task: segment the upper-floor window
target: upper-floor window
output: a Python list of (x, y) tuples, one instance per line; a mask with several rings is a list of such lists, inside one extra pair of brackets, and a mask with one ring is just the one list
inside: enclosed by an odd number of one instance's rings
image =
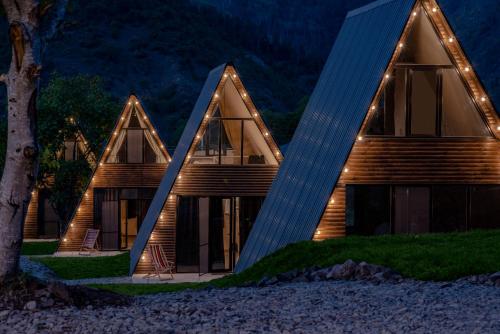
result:
[(166, 159), (152, 134), (150, 129), (146, 126), (144, 122), (139, 116), (134, 106), (127, 121), (126, 120), (124, 125), (116, 135), (117, 137), (107, 161), (109, 163), (166, 163)]
[(206, 127), (194, 151), (190, 161), (193, 164), (249, 165), (261, 164), (274, 165), (278, 165), (277, 161), (264, 137), (269, 134), (261, 132), (240, 96), (231, 80), (228, 80), (221, 91), (219, 102)]
[(482, 118), (481, 113), (471, 96), (466, 86), (465, 82), (459, 74), (439, 39), (430, 21), (426, 15), (419, 15), (414, 24), (393, 71), (385, 84), (384, 89), (368, 124), (367, 135), (430, 137), (481, 137), (491, 135)]

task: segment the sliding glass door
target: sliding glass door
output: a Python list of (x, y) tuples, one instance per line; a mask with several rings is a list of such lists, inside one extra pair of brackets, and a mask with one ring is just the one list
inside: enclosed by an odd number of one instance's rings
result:
[(177, 272), (193, 272), (195, 268), (201, 274), (212, 272), (223, 272), (232, 271), (239, 257), (241, 251), (248, 236), (262, 204), (263, 198), (259, 197), (180, 197), (178, 202), (177, 219), (177, 241), (176, 245), (177, 251)]

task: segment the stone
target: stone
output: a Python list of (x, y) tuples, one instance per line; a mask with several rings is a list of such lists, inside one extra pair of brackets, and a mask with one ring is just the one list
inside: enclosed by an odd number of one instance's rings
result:
[(327, 279), (340, 279), (342, 278), (343, 266), (339, 264), (336, 264), (330, 268), (326, 276)]
[(31, 311), (35, 310), (37, 307), (37, 302), (32, 300), (25, 304), (24, 309)]
[(495, 273), (494, 273), (490, 275), (489, 274), (489, 279), (494, 282), (497, 282), (495, 281), (500, 280), (500, 271)]

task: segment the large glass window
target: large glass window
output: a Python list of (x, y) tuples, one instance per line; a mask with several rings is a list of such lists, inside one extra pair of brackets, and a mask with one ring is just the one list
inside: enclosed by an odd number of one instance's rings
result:
[(116, 188), (96, 188), (94, 191), (94, 220), (95, 228), (100, 229), (101, 246), (103, 250), (107, 250), (130, 249), (137, 236), (139, 230), (150, 204), (156, 190), (155, 188), (126, 188), (122, 189)]
[(153, 135), (144, 122), (139, 116), (137, 110), (133, 109), (129, 118), (121, 129), (116, 135), (116, 140), (107, 161), (109, 163), (166, 163), (166, 159)]
[(479, 110), (466, 87), (465, 82), (460, 76), (426, 15), (419, 15), (416, 19), (411, 31), (396, 64), (393, 72), (386, 82), (376, 109), (372, 114), (367, 129), (367, 135), (433, 137), (445, 137), (449, 136), (462, 137), (470, 136), (475, 137), (490, 135)]
[(260, 164), (277, 164), (277, 161), (272, 154), (260, 131), (256, 125), (253, 119), (241, 118), (234, 118), (212, 117), (209, 122), (202, 137), (199, 141), (191, 159), (191, 164), (212, 164), (235, 165)]
[(500, 185), (448, 185), (414, 186), (400, 185), (396, 186), (370, 185), (348, 185), (346, 191), (346, 230), (348, 234), (367, 235), (373, 235), (393, 233), (398, 234), (414, 234), (464, 231), (474, 229), (489, 229), (500, 228), (500, 209), (497, 204), (500, 200)]

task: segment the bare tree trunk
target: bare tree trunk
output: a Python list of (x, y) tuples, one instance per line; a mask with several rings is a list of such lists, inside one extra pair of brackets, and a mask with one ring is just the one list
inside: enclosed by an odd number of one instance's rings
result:
[(0, 75), (0, 80), (7, 86), (8, 110), (8, 133), (5, 165), (0, 185), (0, 283), (17, 274), (18, 269), (24, 221), (32, 190), (34, 185), (38, 160), (38, 149), (36, 141), (36, 104), (38, 80), (41, 68), (40, 63), (40, 43), (39, 24), (40, 12), (38, 0), (1, 0), (6, 13), (9, 25), (9, 32), (12, 48), (12, 56), (10, 68), (7, 74)]

